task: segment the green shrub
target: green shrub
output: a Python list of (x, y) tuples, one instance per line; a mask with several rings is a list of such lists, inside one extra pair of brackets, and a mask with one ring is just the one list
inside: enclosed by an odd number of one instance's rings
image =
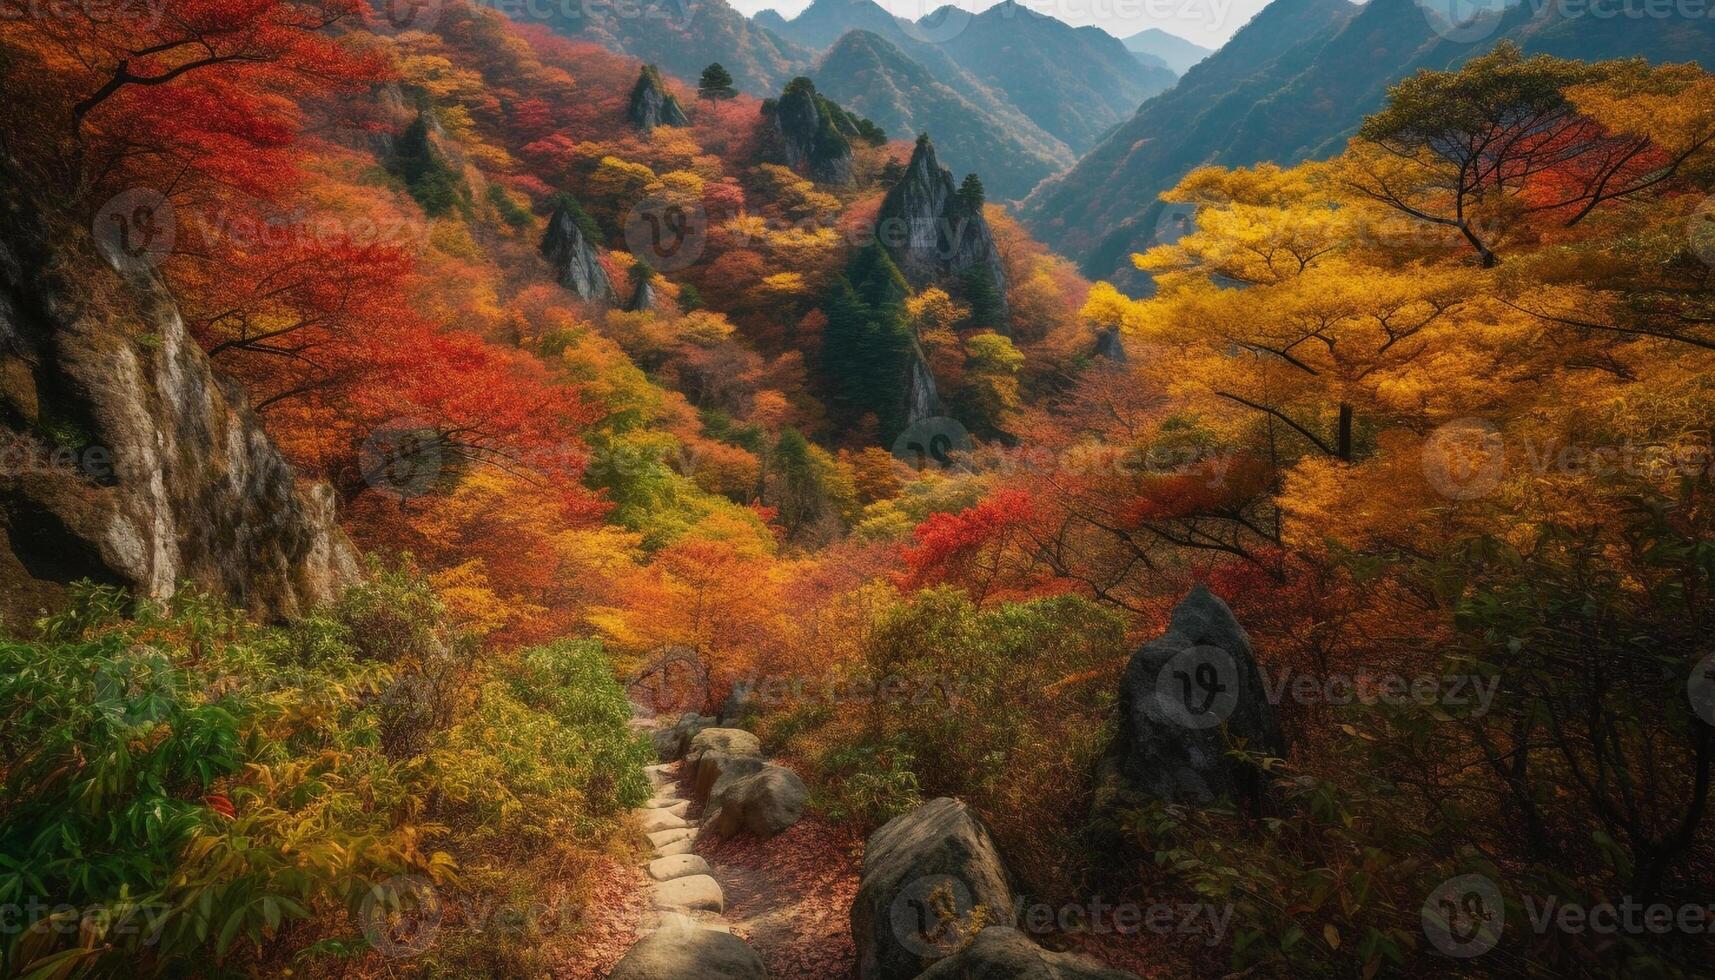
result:
[(885, 612), (868, 635), (855, 676), (843, 679), (842, 690), (860, 692), (850, 703), (839, 703), (820, 726), (807, 727), (792, 738), (792, 754), (809, 759), (826, 810), (876, 824), (926, 798), (955, 795), (973, 805), (988, 820), (1017, 871), (1035, 888), (1067, 890), (1079, 872), (1063, 843), (1082, 821), (1088, 806), (1087, 776), (1108, 736), (1107, 721), (1126, 648), (1119, 618), (1083, 599), (1065, 596), (979, 609), (957, 588), (925, 590)]
[(501, 842), (481, 859), (525, 847), (532, 858), (611, 840), (625, 812), (647, 798), (647, 746), (628, 729), (629, 706), (597, 643), (573, 641), (487, 658), (479, 671), (470, 644), (447, 627), (433, 590), (406, 570), (378, 568), (331, 608), (283, 627), (259, 627), (219, 603), (186, 593), (164, 607), (107, 587), (78, 586), (66, 612), (44, 621), (36, 641), (0, 643), (0, 902), (21, 907), (28, 927), (0, 948), (0, 974), (179, 973), (195, 965), (248, 972), (295, 951), (267, 942), (302, 938), (296, 959), (362, 955), (369, 941), (346, 923), (383, 879), (400, 873), (455, 885), (453, 851)]

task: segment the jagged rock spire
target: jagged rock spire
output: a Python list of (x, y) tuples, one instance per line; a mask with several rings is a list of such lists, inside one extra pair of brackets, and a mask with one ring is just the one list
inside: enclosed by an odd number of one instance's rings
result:
[(632, 91), (628, 111), (628, 120), (646, 134), (658, 126), (688, 126), (689, 122), (676, 98), (667, 90), (658, 68), (652, 64), (646, 64), (642, 68), (638, 79)]
[(817, 182), (848, 185), (853, 179), (851, 137), (859, 134), (858, 121), (847, 112), (818, 93), (812, 81), (804, 76), (789, 81), (780, 99), (764, 103), (764, 111), (772, 114), (786, 164)]
[[(980, 208), (980, 194), (961, 193), (950, 172), (939, 164), (932, 141), (925, 133), (918, 138), (914, 153), (902, 176), (889, 190), (878, 215), (876, 235), (913, 287), (942, 285), (972, 301), (982, 292), (1001, 322), (989, 325), (1004, 331), (1006, 325), (1005, 274), (995, 242)], [(972, 180), (965, 186), (980, 190), (980, 184)]]
[(594, 243), (590, 241), (582, 224), (582, 211), (569, 195), (562, 195), (557, 199), (540, 247), (541, 253), (553, 267), (559, 283), (587, 302), (612, 303), (614, 299), (612, 284), (598, 257)]

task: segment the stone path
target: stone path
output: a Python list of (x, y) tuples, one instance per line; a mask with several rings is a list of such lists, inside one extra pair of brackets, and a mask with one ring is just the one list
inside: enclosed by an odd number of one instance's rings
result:
[(679, 796), (678, 777), (683, 762), (650, 765), (646, 770), (658, 793), (637, 814), (653, 851), (645, 868), (653, 882), (655, 907), (663, 912), (694, 916), (703, 912), (718, 917), (725, 909), (724, 894), (706, 860), (691, 853), (698, 831), (686, 816), (692, 801)]
[[(726, 906), (725, 893), (707, 859), (691, 852), (700, 830), (688, 815), (693, 802), (680, 792), (685, 763), (681, 760), (644, 767), (656, 794), (635, 813), (650, 847), (642, 866), (651, 884), (652, 904), (658, 919), (644, 933), (707, 929), (731, 934), (731, 926), (723, 916)], [(634, 706), (633, 729), (647, 732), (660, 729), (667, 723), (641, 706)]]

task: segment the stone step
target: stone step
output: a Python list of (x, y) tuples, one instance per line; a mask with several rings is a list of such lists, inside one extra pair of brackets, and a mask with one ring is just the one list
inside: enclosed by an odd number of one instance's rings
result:
[(731, 926), (712, 913), (667, 911), (660, 914), (658, 930), (680, 929), (685, 930), (711, 930), (731, 934)]
[(656, 907), (661, 909), (678, 910), (685, 909), (724, 912), (724, 895), (719, 885), (712, 876), (705, 874), (677, 878), (656, 885), (654, 897)]
[(641, 811), (640, 820), (645, 833), (690, 827), (691, 825), (685, 818), (667, 808), (660, 809), (649, 809)]
[(650, 861), (646, 867), (648, 873), (655, 881), (667, 881), (693, 875), (712, 875), (712, 869), (704, 858), (693, 853), (659, 858)]
[(678, 796), (671, 793), (664, 793), (653, 798), (645, 803), (643, 809), (664, 808), (669, 808), (681, 802), (688, 803), (689, 802)]
[(696, 836), (696, 830), (688, 827), (661, 829), (645, 834), (652, 847), (658, 848), (666, 844), (681, 840), (693, 840)]
[(689, 854), (694, 846), (694, 840), (690, 838), (684, 838), (655, 847), (653, 854), (655, 858), (669, 857)]

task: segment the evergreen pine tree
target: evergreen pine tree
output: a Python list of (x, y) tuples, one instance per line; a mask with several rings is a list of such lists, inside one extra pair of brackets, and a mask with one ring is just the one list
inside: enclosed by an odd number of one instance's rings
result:
[(910, 290), (898, 267), (879, 244), (871, 243), (854, 256), (844, 275), (838, 279), (822, 309), (828, 321), (823, 333), (822, 372), (829, 385), (831, 404), (846, 423), (853, 423), (868, 413), (878, 418), (884, 439), (891, 439), (903, 426), (913, 340), (904, 303)]
[(409, 192), (429, 217), (439, 217), (456, 208), (463, 208), (465, 202), (458, 179), (442, 158), (429, 137), (429, 127), (426, 116), (420, 114), (406, 129), (397, 141), (390, 165), (391, 171), (403, 179)]
[(726, 100), (734, 98), (738, 95), (732, 76), (718, 61), (706, 67), (701, 74), (698, 85), (698, 94), (700, 98), (712, 100)]
[(684, 283), (680, 288), (677, 302), (681, 312), (688, 313), (702, 307), (704, 302), (695, 286), (689, 283)]
[(977, 174), (973, 172), (966, 175), (955, 196), (960, 208), (967, 214), (980, 214), (985, 198), (984, 188)]
[(1005, 326), (1002, 315), (1003, 299), (990, 269), (982, 264), (965, 271), (960, 280), (962, 298), (971, 309), (970, 326), (995, 329), (1005, 333)]
[(567, 211), (584, 237), (592, 246), (604, 244), (605, 238), (596, 220), (584, 209), (579, 201), (568, 192), (561, 191), (555, 194), (550, 203), (550, 214), (554, 210), (563, 208)]

